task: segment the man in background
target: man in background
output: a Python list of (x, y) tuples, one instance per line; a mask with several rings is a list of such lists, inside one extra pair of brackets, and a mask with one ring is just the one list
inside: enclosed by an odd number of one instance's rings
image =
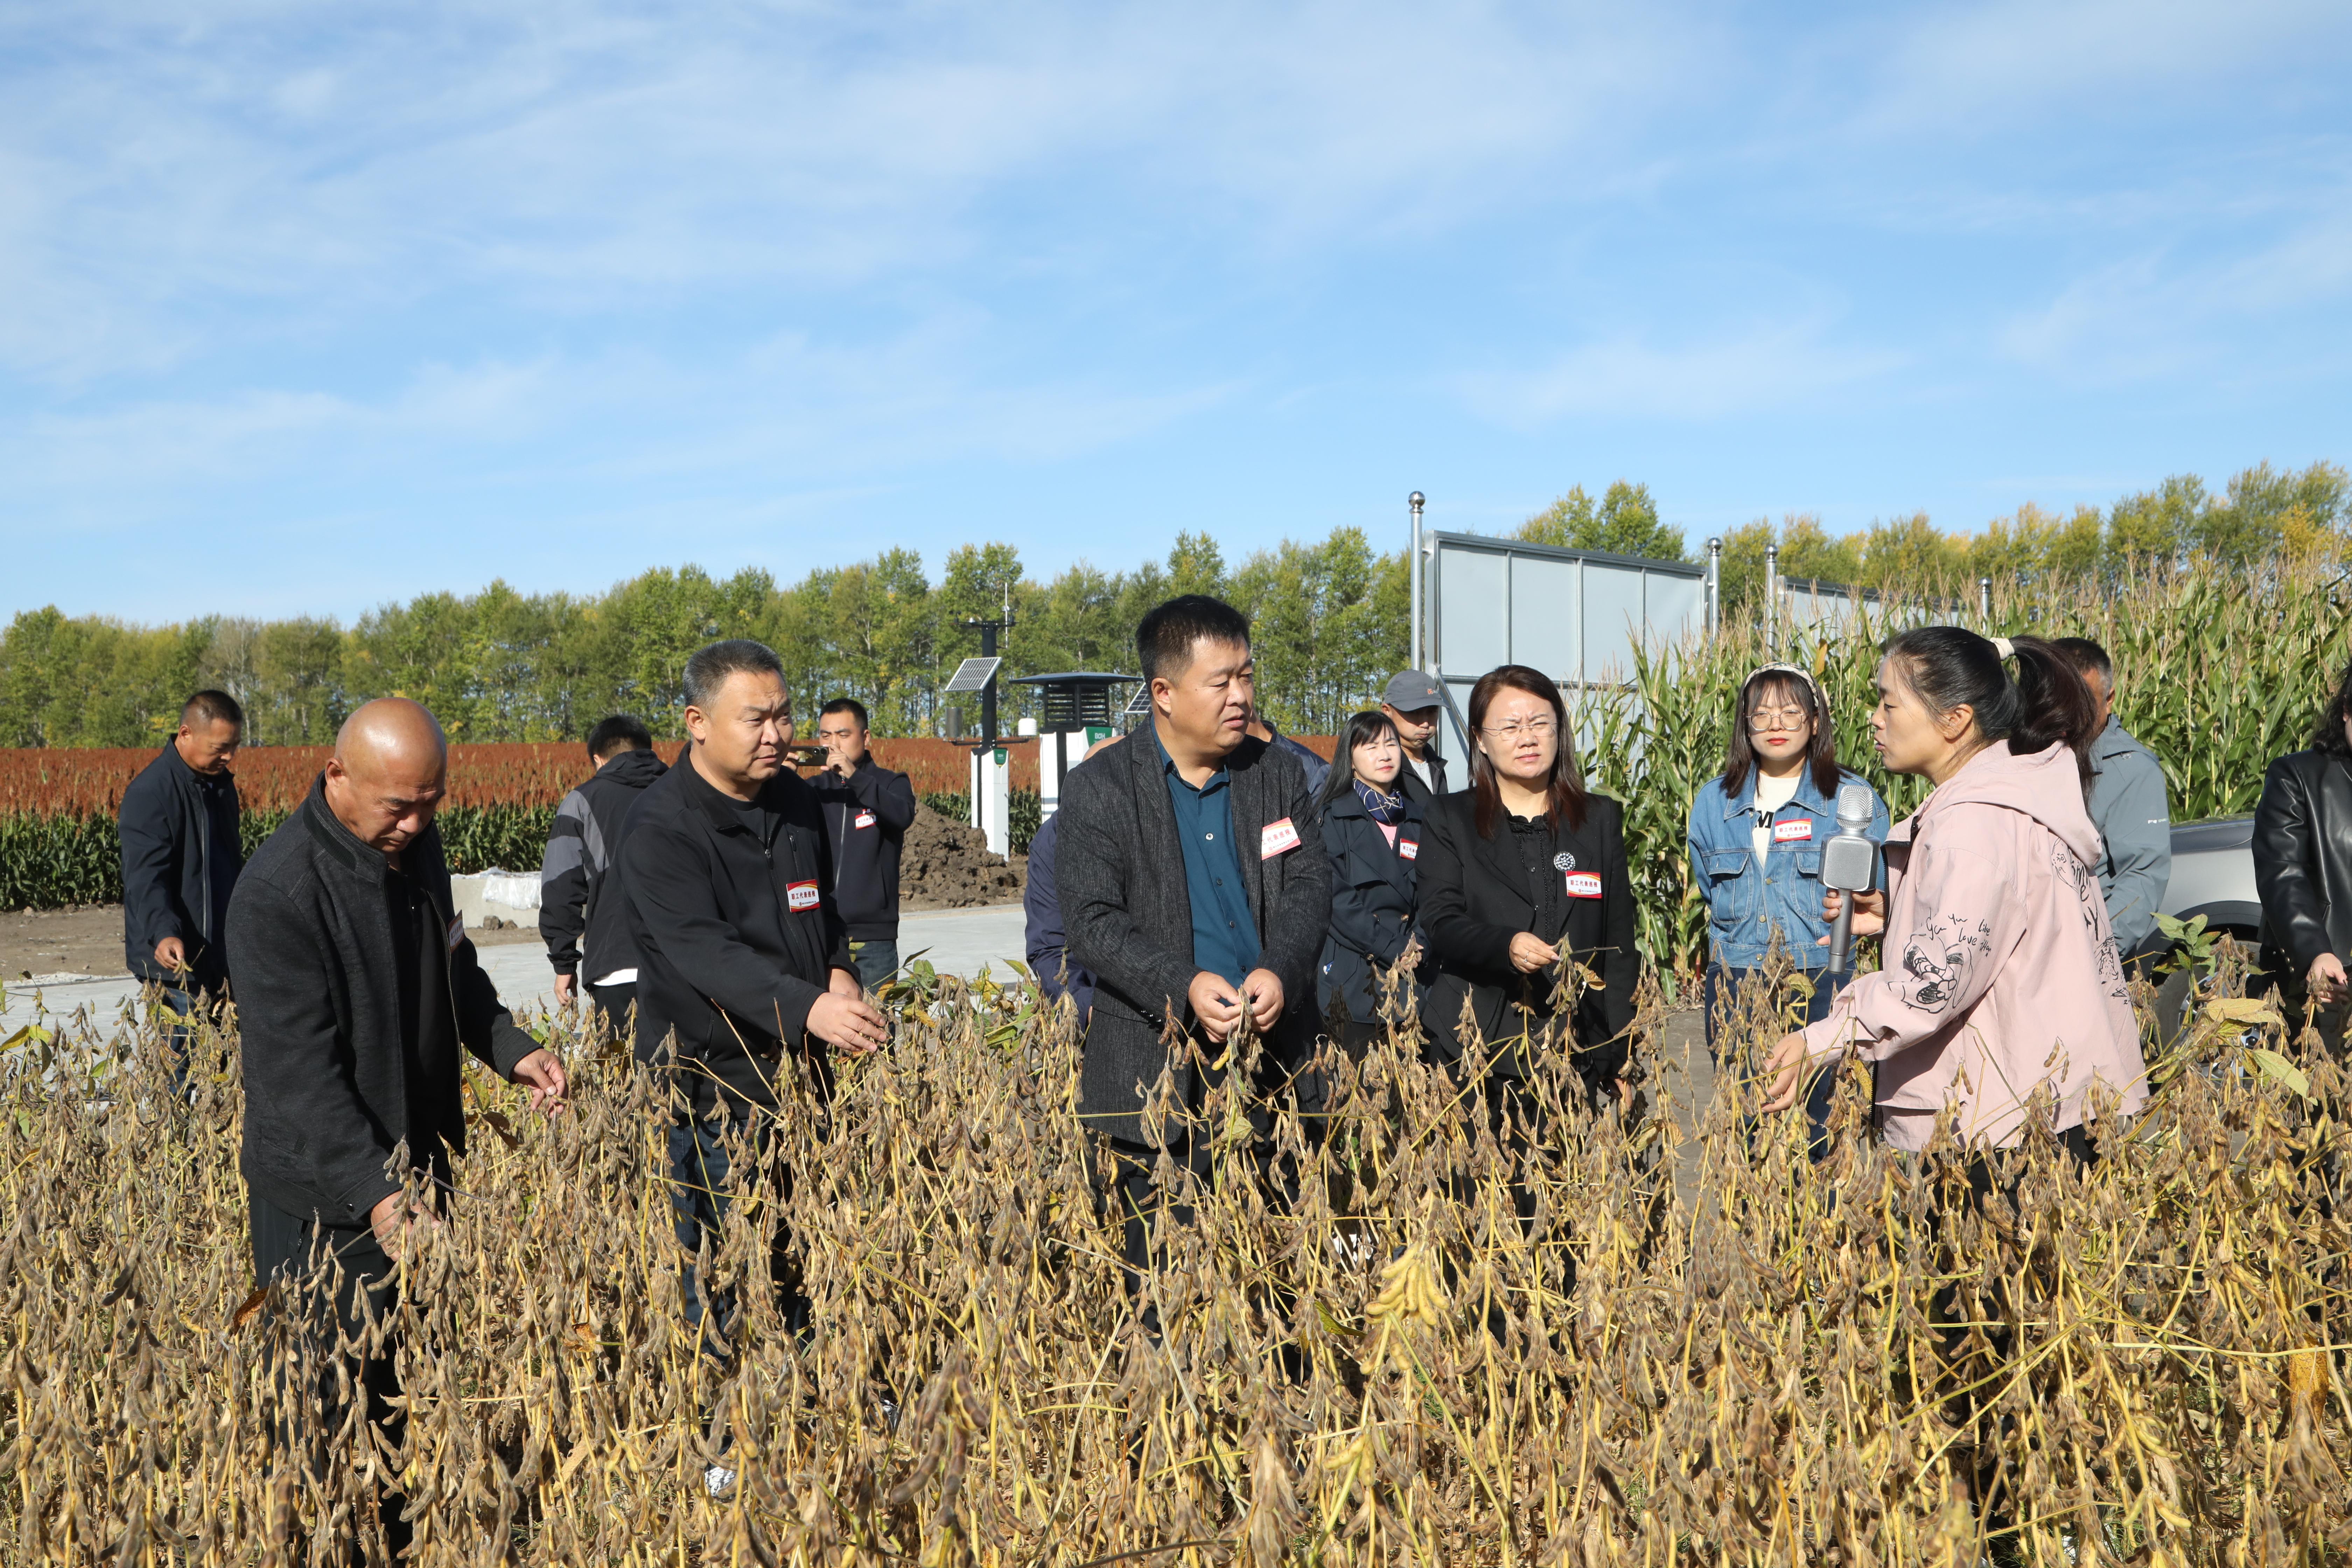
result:
[(1404, 767), (1399, 777), (1400, 790), (1423, 806), (1434, 797), (1449, 793), (1445, 761), (1432, 746), (1440, 721), (1442, 695), (1436, 680), (1420, 670), (1404, 670), (1393, 676), (1384, 689), (1379, 707), (1396, 730), (1404, 753)]
[(615, 1032), (627, 1028), (635, 996), (637, 960), (623, 902), (612, 885), (619, 846), (625, 836), (629, 812), (646, 788), (667, 770), (655, 752), (648, 727), (632, 715), (615, 714), (602, 720), (589, 733), (586, 748), (595, 773), (561, 801), (542, 858), (540, 930), (548, 948), (558, 1004), (567, 1006), (579, 998), (583, 964), (590, 1001)]
[(2128, 960), (2153, 934), (2170, 874), (2168, 805), (2161, 766), (2150, 752), (2122, 728), (2113, 710), (2115, 686), (2112, 661), (2101, 644), (2085, 637), (2061, 637), (2053, 644), (2082, 675), (2096, 704), (2099, 727), (2088, 750), (2095, 773), (2085, 805), (2105, 847), (2097, 872), (2119, 952)]
[(899, 862), (905, 832), (914, 820), (918, 804), (908, 774), (882, 767), (870, 756), (867, 710), (855, 698), (836, 697), (821, 710), (815, 738), (824, 750), (824, 767), (812, 781), (824, 814), (835, 879), (834, 890), (858, 975), (868, 991), (883, 985), (898, 968)]
[[(529, 1086), (532, 1109), (553, 1113), (568, 1088), (562, 1064), (512, 1021), (463, 931), (434, 818), (446, 793), (447, 750), (441, 728), (422, 705), (397, 697), (365, 702), (341, 727), (333, 754), (304, 801), (257, 852), (227, 911), (245, 1089), (240, 1166), (248, 1192), (256, 1287), (285, 1280), (310, 1332), (329, 1346), (342, 1336), (363, 1345), (352, 1360), (322, 1372), (314, 1442), (341, 1428), (345, 1388), (366, 1398), (369, 1420), (400, 1441), (394, 1346), (364, 1347), (367, 1326), (394, 1307), (397, 1260), (419, 1227), (431, 1227), (466, 1135), (461, 1052), (469, 1051), (513, 1081)], [(378, 1520), (395, 1550), (407, 1541), (398, 1498), (381, 1499)], [(331, 1259), (341, 1278), (316, 1271)]]
[(242, 868), (239, 805), (232, 768), (242, 737), (243, 711), (233, 697), (204, 689), (184, 702), (174, 736), (123, 792), (119, 816), (127, 965), (131, 975), (160, 987), (163, 1005), (181, 1021), (167, 1033), (176, 1086), (184, 1086), (189, 1024), (198, 1005), (217, 1004), (227, 981), (226, 912)]
[(1310, 800), (1318, 795), (1330, 770), (1330, 764), (1303, 742), (1281, 733), (1256, 706), (1253, 699), (1246, 732), (1253, 738), (1289, 753), (1298, 761), (1306, 775)]

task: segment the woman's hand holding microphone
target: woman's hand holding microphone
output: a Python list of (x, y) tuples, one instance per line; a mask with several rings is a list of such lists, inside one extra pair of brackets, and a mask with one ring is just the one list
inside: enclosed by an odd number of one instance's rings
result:
[[(1856, 893), (1852, 934), (1857, 938), (1883, 933), (1885, 925), (1886, 896), (1882, 889)], [(1825, 921), (1833, 924), (1842, 910), (1844, 894), (1834, 889), (1824, 892), (1823, 915)], [(1817, 945), (1828, 946), (1831, 939), (1826, 935), (1817, 941)]]

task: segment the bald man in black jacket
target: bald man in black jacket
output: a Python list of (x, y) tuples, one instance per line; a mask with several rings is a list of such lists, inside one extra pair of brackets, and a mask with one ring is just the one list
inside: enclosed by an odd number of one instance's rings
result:
[[(395, 1258), (416, 1226), (428, 1224), (465, 1146), (461, 1048), (530, 1089), (533, 1109), (551, 1111), (568, 1087), (562, 1064), (514, 1023), (479, 964), (456, 912), (434, 816), (446, 794), (446, 742), (429, 711), (403, 698), (364, 703), (343, 725), (333, 754), (305, 800), (246, 866), (226, 912), (246, 1092), (240, 1164), (248, 1190), (256, 1285), (284, 1279), (322, 1338), (362, 1338), (366, 1323), (391, 1310)], [(388, 1342), (355, 1368), (373, 1420), (393, 1425), (397, 1386)], [(327, 1372), (322, 1397), (327, 1431), (340, 1423), (337, 1374)], [(380, 1518), (395, 1544), (405, 1538), (396, 1498), (384, 1500)], [(331, 1298), (313, 1268), (331, 1258), (342, 1268)], [(421, 1184), (424, 1207), (413, 1207), (407, 1192)]]

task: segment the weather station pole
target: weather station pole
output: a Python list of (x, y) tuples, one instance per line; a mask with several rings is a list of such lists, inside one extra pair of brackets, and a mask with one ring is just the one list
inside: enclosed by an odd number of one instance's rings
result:
[(1417, 489), (1409, 496), (1411, 517), (1411, 644), (1409, 667), (1416, 670), (1424, 668), (1423, 616), (1423, 513), (1426, 498)]
[(972, 754), (969, 796), (970, 823), (985, 833), (991, 853), (1009, 854), (1009, 765), (998, 758), (997, 676), (1003, 659), (998, 654), (998, 632), (1011, 629), (1013, 624), (1008, 584), (1003, 611), (999, 618), (965, 617), (961, 625), (980, 631), (981, 654), (964, 660), (945, 689), (948, 695), (977, 693), (981, 700), (981, 739)]

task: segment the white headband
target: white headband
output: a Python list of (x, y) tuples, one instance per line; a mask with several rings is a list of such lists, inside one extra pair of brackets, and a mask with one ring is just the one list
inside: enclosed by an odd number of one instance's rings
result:
[(1820, 684), (1811, 673), (1795, 665), (1785, 663), (1769, 663), (1752, 670), (1742, 683), (1742, 691), (1762, 675), (1777, 673), (1791, 675), (1802, 681), (1812, 696), (1818, 710), (1827, 715), (1829, 708)]

